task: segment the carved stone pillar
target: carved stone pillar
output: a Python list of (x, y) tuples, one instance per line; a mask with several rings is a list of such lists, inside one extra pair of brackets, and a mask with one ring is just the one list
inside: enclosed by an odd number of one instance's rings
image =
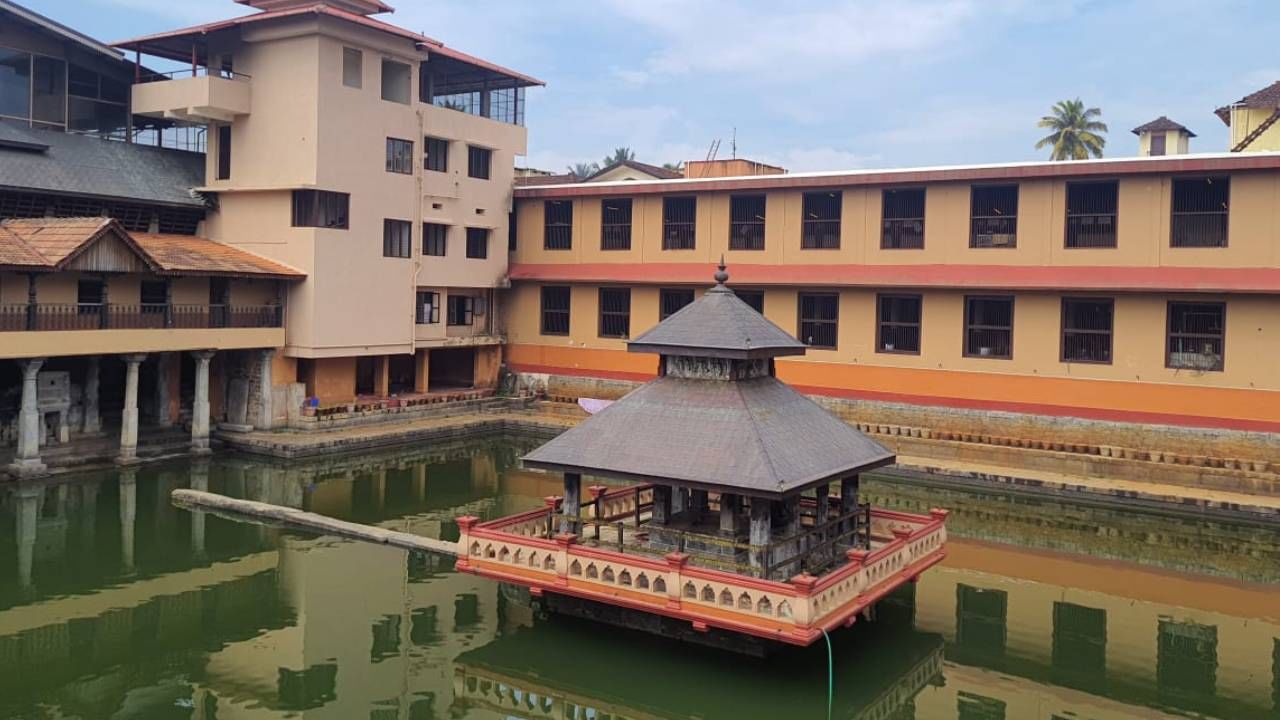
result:
[(42, 357), (22, 362), (23, 380), (21, 402), (18, 423), (18, 435), (17, 450), (9, 471), (16, 477), (25, 478), (45, 474), (46, 468), (39, 455), (40, 439), (43, 432), (42, 419), (38, 409), (38, 393), (37, 380), (39, 371), (45, 361)]
[(214, 355), (214, 351), (200, 351), (191, 353), (195, 361), (194, 394), (192, 408), (192, 430), (191, 451), (196, 454), (209, 454), (210, 450), (210, 413), (209, 390), (209, 373), (210, 361)]
[(138, 404), (139, 367), (145, 358), (144, 354), (124, 355), (123, 358), (127, 367), (123, 410), (122, 415), (120, 452), (117, 458), (117, 464), (129, 464), (137, 462), (138, 425), (139, 421)]

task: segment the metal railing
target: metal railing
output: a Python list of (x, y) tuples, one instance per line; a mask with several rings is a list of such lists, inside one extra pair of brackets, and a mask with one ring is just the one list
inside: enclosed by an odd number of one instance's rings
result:
[(246, 306), (144, 303), (127, 305), (94, 303), (40, 303), (36, 304), (0, 304), (0, 332), (27, 331), (56, 331), (132, 329), (282, 328), (283, 313), (280, 305), (258, 305)]
[(207, 67), (200, 66), (198, 67), (189, 67), (167, 72), (159, 72), (149, 71), (141, 73), (137, 79), (137, 83), (159, 82), (182, 78), (195, 77), (219, 77), (225, 79), (241, 81), (248, 81), (252, 79), (250, 75), (229, 70), (221, 70), (211, 69)]

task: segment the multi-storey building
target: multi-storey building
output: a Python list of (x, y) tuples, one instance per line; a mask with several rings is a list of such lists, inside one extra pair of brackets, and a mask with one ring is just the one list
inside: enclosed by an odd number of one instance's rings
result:
[(125, 52), (187, 63), (187, 70), (160, 76), (141, 73), (133, 91), (134, 113), (208, 126), (209, 148), (202, 191), (218, 200), (206, 223), (209, 237), (296, 267), (308, 276), (288, 294), (285, 347), (274, 369), (276, 383), (298, 381), (321, 403), (347, 402), (358, 396), (495, 385), (501, 353), (495, 290), (505, 283), (508, 229), (515, 156), (525, 153), (524, 88), (542, 83), (372, 17), (392, 9), (378, 0), (241, 0), (259, 13), (116, 43)]
[(722, 256), (729, 267), (731, 289), (813, 348), (803, 359), (779, 359), (777, 376), (871, 421), (939, 428), (962, 426), (966, 433), (1172, 449), (1214, 455), (1203, 448), (1232, 439), (1243, 457), (1273, 456), (1280, 427), (1280, 383), (1273, 358), (1280, 352), (1280, 221), (1275, 200), (1280, 189), (1280, 154), (1256, 153), (1132, 158), (1128, 159), (520, 187), (516, 192), (517, 233), (506, 312), (508, 363), (518, 372), (547, 374), (563, 395), (609, 393), (602, 380), (644, 380), (657, 370), (651, 359), (624, 352), (624, 343), (696, 298)]

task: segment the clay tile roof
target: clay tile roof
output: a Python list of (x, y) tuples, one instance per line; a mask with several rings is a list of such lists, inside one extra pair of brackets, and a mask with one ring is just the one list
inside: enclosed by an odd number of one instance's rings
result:
[(551, 175), (540, 175), (517, 177), (514, 184), (517, 186), (532, 186), (565, 184), (578, 182), (580, 178), (571, 174), (555, 174)]
[(1216, 109), (1215, 114), (1226, 124), (1230, 125), (1230, 112), (1233, 107), (1242, 107), (1260, 109), (1269, 109), (1274, 110), (1280, 108), (1280, 80), (1260, 90), (1245, 96), (1234, 103)]
[(1191, 137), (1196, 137), (1196, 134), (1184, 126), (1162, 115), (1154, 120), (1134, 128), (1131, 132), (1136, 135), (1148, 132), (1177, 131), (1185, 132)]
[(632, 160), (624, 160), (608, 165), (582, 181), (588, 182), (620, 166), (625, 166), (650, 175), (658, 179), (677, 179), (685, 177), (682, 172), (670, 170), (666, 168)]
[(127, 234), (110, 218), (94, 217), (90, 218), (41, 218), (11, 219), (3, 221), (3, 227), (40, 255), (47, 266), (54, 267), (71, 257), (87, 243), (112, 230), (116, 231), (127, 240)]
[(301, 279), (305, 274), (290, 267), (236, 247), (194, 236), (145, 233), (131, 233), (138, 246), (153, 260), (162, 274), (228, 275), (270, 277), (280, 279)]
[(30, 269), (47, 267), (48, 263), (37, 251), (32, 248), (18, 235), (0, 224), (0, 268), (11, 269)]

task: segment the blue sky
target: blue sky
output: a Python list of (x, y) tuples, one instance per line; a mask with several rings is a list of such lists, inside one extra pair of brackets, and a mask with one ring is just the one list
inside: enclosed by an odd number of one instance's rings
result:
[[(1107, 156), (1133, 156), (1138, 143), (1128, 130), (1163, 113), (1196, 131), (1192, 151), (1225, 151), (1228, 133), (1211, 110), (1280, 78), (1274, 32), (1280, 25), (1280, 4), (1273, 0), (893, 0), (787, 0), (389, 0), (398, 10), (384, 19), (547, 81), (549, 87), (528, 94), (529, 166), (562, 171), (568, 162), (597, 160), (618, 145), (631, 146), (640, 160), (657, 163), (704, 157), (712, 140), (721, 138), (720, 157), (726, 157), (735, 126), (739, 156), (783, 165), (793, 171), (1031, 160), (1045, 156), (1032, 146), (1043, 133), (1034, 124), (1057, 99), (1078, 97), (1101, 108), (1110, 129)], [(245, 12), (230, 0), (18, 0), (99, 39), (111, 41)]]

